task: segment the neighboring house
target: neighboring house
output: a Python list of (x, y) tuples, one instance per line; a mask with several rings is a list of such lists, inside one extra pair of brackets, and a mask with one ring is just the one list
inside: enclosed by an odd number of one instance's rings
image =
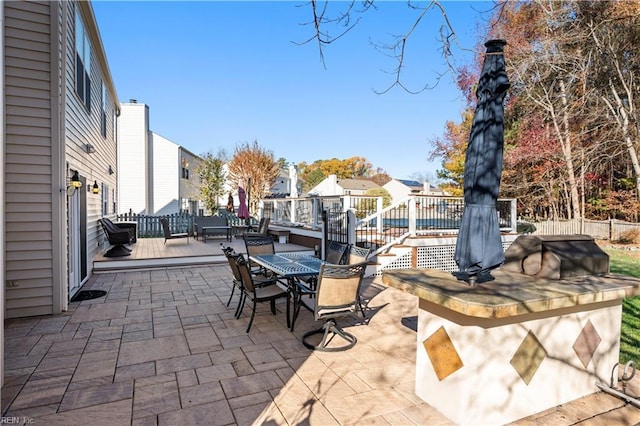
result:
[[(302, 191), (302, 183), (298, 178), (297, 173), (297, 169), (295, 166), (291, 166), (287, 169), (281, 168), (277, 177), (270, 190), (271, 192), (268, 198), (274, 198), (297, 197)], [(293, 189), (292, 184), (297, 187)]]
[[(3, 274), (1, 282), (5, 285), (0, 311), (8, 318), (56, 314), (68, 309), (68, 302), (92, 273), (93, 259), (107, 249), (103, 231), (97, 222), (100, 217), (114, 215), (117, 192), (117, 154), (115, 118), (119, 111), (117, 95), (90, 2), (80, 1), (35, 2), (19, 1), (1, 1), (0, 8), (3, 35), (2, 52), (3, 107), (2, 162), (3, 169), (2, 196), (3, 214), (1, 219)], [(76, 189), (72, 184), (72, 178), (82, 185)]]
[(432, 185), (428, 182), (421, 183), (417, 181), (413, 180), (392, 179), (382, 186), (389, 192), (392, 198), (392, 203), (396, 203), (405, 198), (411, 195), (425, 195), (440, 196), (445, 195), (442, 190)]
[(118, 134), (119, 192), (118, 213), (129, 213), (153, 215), (166, 215), (184, 211), (194, 214), (199, 214), (202, 207), (199, 200), (201, 183), (196, 170), (203, 159), (177, 144), (149, 130), (149, 109), (146, 104), (132, 100), (121, 104), (121, 112), (118, 118), (119, 136)]
[[(296, 166), (291, 166), (287, 169), (280, 169), (279, 173), (270, 189), (270, 193), (262, 198), (287, 198), (292, 196), (292, 194), (296, 197), (301, 193), (302, 187), (302, 182), (298, 179)], [(237, 186), (232, 186), (229, 179), (230, 174), (228, 164), (224, 164), (223, 167), (224, 173), (227, 178), (224, 187), (224, 193), (218, 200), (221, 209), (227, 206), (229, 192), (231, 193), (234, 200), (234, 211), (237, 212), (239, 205), (238, 190)], [(297, 193), (292, 191), (292, 182), (296, 181)], [(253, 199), (255, 194), (246, 194)]]
[[(180, 167), (179, 192), (180, 210), (186, 212), (196, 215), (201, 214), (204, 207), (201, 201), (201, 192), (202, 182), (197, 170), (203, 159), (199, 156), (191, 152), (183, 147), (179, 148)], [(162, 173), (162, 170), (156, 170), (154, 174)]]
[(289, 173), (288, 169), (283, 169), (281, 168), (277, 177), (276, 178), (274, 183), (270, 189), (271, 193), (268, 198), (283, 198), (287, 197), (290, 193), (291, 187), (290, 189), (291, 182), (289, 177)]
[(310, 190), (308, 192), (309, 195), (327, 196), (344, 195), (364, 195), (368, 189), (379, 188), (381, 186), (372, 181), (361, 179), (338, 179), (336, 175), (332, 174), (327, 177), (321, 182)]

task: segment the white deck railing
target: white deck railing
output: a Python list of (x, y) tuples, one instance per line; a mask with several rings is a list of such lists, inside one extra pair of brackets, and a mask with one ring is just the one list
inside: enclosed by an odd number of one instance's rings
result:
[[(265, 199), (260, 202), (259, 216), (271, 218), (272, 223), (323, 230), (322, 212), (326, 210), (334, 213), (341, 212), (348, 214), (346, 230), (346, 238), (348, 242), (371, 247), (374, 254), (383, 252), (392, 245), (400, 242), (406, 238), (422, 235), (446, 235), (457, 234), (464, 206), (464, 199), (460, 197), (428, 196), (413, 195), (383, 209), (383, 197), (353, 196), (343, 196), (272, 199)], [(516, 232), (516, 199), (499, 199), (495, 204), (502, 232)]]

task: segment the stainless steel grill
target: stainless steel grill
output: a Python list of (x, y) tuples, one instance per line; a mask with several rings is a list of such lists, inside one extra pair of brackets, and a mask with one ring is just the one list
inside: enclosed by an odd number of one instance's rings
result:
[(515, 240), (505, 252), (505, 263), (500, 269), (548, 279), (560, 279), (579, 276), (603, 274), (609, 274), (609, 256), (597, 246), (593, 238), (587, 235), (522, 235)]

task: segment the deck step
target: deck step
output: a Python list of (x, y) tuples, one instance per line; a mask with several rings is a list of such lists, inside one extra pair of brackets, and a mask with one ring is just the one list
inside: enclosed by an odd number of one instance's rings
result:
[[(92, 273), (98, 273), (117, 272), (131, 270), (146, 270), (209, 265), (214, 264), (229, 263), (221, 250), (221, 246), (229, 246), (239, 253), (246, 253), (244, 239), (235, 239), (231, 241), (211, 241), (206, 244), (202, 241), (178, 242), (164, 244), (164, 238), (139, 238), (137, 242), (130, 246), (133, 250), (130, 256), (116, 258), (99, 255), (94, 259)], [(293, 244), (282, 244), (275, 242), (276, 252), (285, 252), (292, 251), (313, 254), (313, 250), (306, 247)]]
[(135, 260), (135, 259), (115, 261), (105, 262), (94, 262), (93, 274), (95, 274), (119, 271), (149, 269), (157, 269), (192, 266), (198, 266), (221, 263), (226, 263), (228, 259), (223, 255), (210, 255), (206, 256), (181, 257), (173, 258), (141, 259)]

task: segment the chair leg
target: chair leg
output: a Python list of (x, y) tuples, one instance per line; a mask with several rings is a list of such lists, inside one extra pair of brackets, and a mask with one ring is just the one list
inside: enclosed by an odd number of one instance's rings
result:
[(247, 328), (246, 333), (249, 333), (252, 323), (254, 319), (256, 308), (256, 302), (254, 299), (253, 303), (252, 312), (250, 320)]
[(294, 330), (294, 325), (299, 313), (301, 301), (301, 295), (299, 296), (295, 289), (292, 293), (293, 302), (292, 317), (291, 321), (290, 330), (292, 333)]
[(237, 307), (235, 315), (236, 319), (238, 319), (239, 318), (244, 307), (244, 304), (246, 299), (246, 295), (243, 290), (240, 295), (240, 299), (238, 303), (238, 307)]
[(290, 300), (289, 293), (287, 293), (287, 299), (286, 314), (287, 324), (287, 328), (290, 328)]
[(358, 295), (358, 299), (357, 297), (359, 307), (362, 314), (364, 319), (366, 319), (366, 317), (363, 306), (360, 295)]
[(228, 308), (233, 297), (236, 286), (237, 285), (233, 284), (232, 289), (232, 291), (228, 301), (226, 305)]
[[(321, 328), (305, 333), (302, 338), (303, 345), (309, 349), (321, 351), (332, 352), (340, 351), (350, 349), (356, 344), (357, 340), (355, 336), (338, 327), (333, 319), (330, 319), (325, 322), (322, 328)], [(331, 339), (329, 338), (330, 334), (338, 336), (347, 341), (347, 344), (339, 347), (327, 347), (327, 346)], [(307, 338), (316, 334), (319, 334), (323, 332), (323, 337), (321, 341), (318, 345), (313, 345), (307, 342)]]
[(271, 307), (271, 311), (273, 315), (276, 315), (276, 310), (275, 299), (271, 299), (270, 302)]

